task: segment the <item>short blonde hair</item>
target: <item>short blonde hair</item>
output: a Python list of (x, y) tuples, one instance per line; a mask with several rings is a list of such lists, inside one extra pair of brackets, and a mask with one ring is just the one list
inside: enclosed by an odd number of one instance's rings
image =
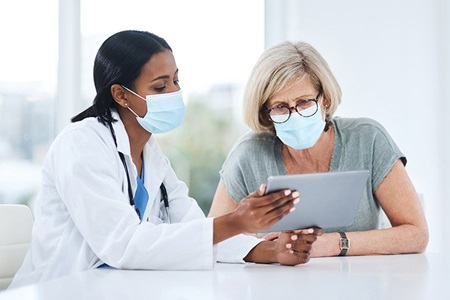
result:
[(254, 131), (258, 132), (267, 131), (274, 131), (274, 125), (270, 120), (265, 110), (265, 103), (269, 99), (276, 93), (284, 89), (289, 87), (289, 85), (307, 75), (311, 81), (324, 98), (330, 103), (327, 109), (326, 121), (328, 124), (341, 101), (341, 90), (338, 83), (330, 69), (327, 62), (323, 58), (312, 46), (304, 42), (282, 42), (264, 51), (254, 67), (249, 77), (244, 95), (243, 104), (243, 114), (245, 123)]

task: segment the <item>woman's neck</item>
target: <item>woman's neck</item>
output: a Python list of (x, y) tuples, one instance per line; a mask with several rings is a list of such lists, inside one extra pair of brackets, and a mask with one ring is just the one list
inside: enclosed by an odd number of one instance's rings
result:
[(287, 174), (301, 174), (306, 173), (329, 172), (330, 170), (331, 161), (334, 147), (334, 140), (335, 134), (333, 126), (330, 126), (327, 132), (323, 132), (314, 146), (310, 148), (301, 150), (296, 150), (283, 144), (282, 153), (286, 171)]

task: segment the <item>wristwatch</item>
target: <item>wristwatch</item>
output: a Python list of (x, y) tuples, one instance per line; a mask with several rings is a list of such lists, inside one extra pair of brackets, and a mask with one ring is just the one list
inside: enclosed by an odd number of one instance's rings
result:
[(346, 232), (339, 232), (339, 233), (341, 237), (339, 241), (339, 246), (341, 251), (339, 255), (340, 256), (345, 256), (347, 252), (350, 247), (350, 241), (347, 237), (345, 233)]

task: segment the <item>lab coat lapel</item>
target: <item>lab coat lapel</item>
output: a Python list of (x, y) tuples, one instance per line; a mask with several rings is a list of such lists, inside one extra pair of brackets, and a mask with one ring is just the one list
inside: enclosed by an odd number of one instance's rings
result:
[[(119, 121), (112, 123), (113, 128), (115, 132), (117, 143), (117, 151), (125, 155), (124, 156), (126, 161), (128, 172), (130, 177), (130, 181), (132, 190), (134, 196), (137, 186), (136, 177), (138, 173), (134, 164), (132, 161), (130, 148), (129, 139), (122, 121), (121, 120), (119, 114), (116, 112), (112, 112), (112, 116)], [(124, 190), (125, 191), (128, 189), (125, 175)]]
[[(153, 135), (152, 135), (144, 147), (143, 155), (144, 154), (145, 169), (144, 184), (149, 195), (149, 198), (146, 211), (144, 214), (144, 219), (150, 214), (158, 217), (159, 212), (160, 186), (168, 170), (168, 163), (162, 153), (156, 140)], [(117, 142), (117, 150), (124, 154), (128, 168), (133, 194), (135, 193), (137, 186), (136, 180), (137, 172), (136, 168), (131, 158), (129, 140), (126, 131), (118, 113), (113, 111), (112, 115), (118, 121), (113, 123), (113, 127), (115, 131)], [(125, 182), (125, 191), (127, 187)]]
[(160, 186), (163, 181), (168, 169), (168, 164), (161, 151), (153, 134), (147, 143), (144, 148), (145, 174), (144, 181), (144, 185), (146, 186), (149, 196), (148, 209), (152, 210), (148, 213), (154, 216), (158, 216), (160, 208)]
[(125, 128), (121, 120), (119, 115), (117, 113), (113, 114), (113, 117), (119, 121), (112, 123), (116, 135), (117, 143), (117, 150), (122, 153), (130, 159), (130, 148), (128, 136), (126, 132)]

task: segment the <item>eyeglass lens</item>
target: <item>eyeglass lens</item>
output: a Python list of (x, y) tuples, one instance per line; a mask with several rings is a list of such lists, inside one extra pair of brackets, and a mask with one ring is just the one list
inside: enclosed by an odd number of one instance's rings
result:
[[(297, 104), (295, 108), (298, 114), (304, 117), (309, 117), (313, 115), (317, 112), (318, 108), (318, 104), (316, 100), (309, 100), (305, 101), (301, 101)], [(291, 108), (285, 106), (282, 106), (271, 109), (269, 113), (271, 120), (276, 123), (283, 123), (287, 121), (290, 117), (291, 113)]]

